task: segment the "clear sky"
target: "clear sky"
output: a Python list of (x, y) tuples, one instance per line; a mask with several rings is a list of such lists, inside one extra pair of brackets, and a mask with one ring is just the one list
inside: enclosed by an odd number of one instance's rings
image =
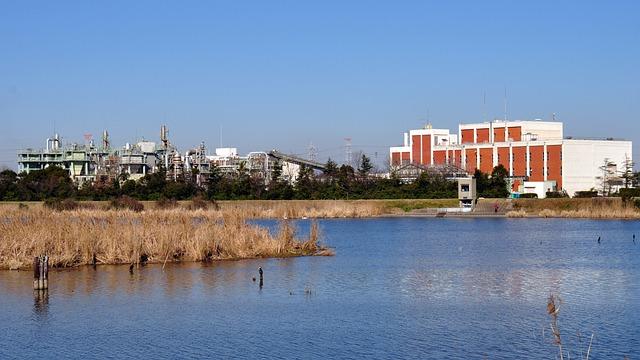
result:
[(640, 1), (238, 1), (1, 1), (0, 11), (0, 164), (15, 168), (17, 148), (42, 147), (55, 128), (66, 140), (82, 142), (85, 132), (98, 138), (103, 128), (108, 129), (116, 146), (142, 138), (157, 140), (161, 123), (169, 125), (171, 139), (183, 150), (204, 140), (211, 150), (219, 145), (222, 127), (222, 145), (238, 147), (241, 153), (277, 148), (286, 152), (305, 154), (312, 141), (322, 161), (328, 156), (342, 162), (344, 137), (352, 137), (354, 151), (362, 150), (381, 161), (388, 156), (388, 146), (401, 144), (403, 132), (430, 122), (436, 127), (457, 130), (457, 123), (503, 117), (503, 99), (506, 86), (509, 119), (550, 119), (553, 112), (565, 125), (565, 135), (627, 138), (635, 141), (634, 158), (640, 161)]

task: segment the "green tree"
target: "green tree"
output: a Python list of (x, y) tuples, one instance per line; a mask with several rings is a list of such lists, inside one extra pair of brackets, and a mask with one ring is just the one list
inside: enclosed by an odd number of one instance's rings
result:
[(295, 193), (295, 197), (299, 199), (311, 199), (313, 192), (313, 182), (312, 180), (313, 172), (311, 168), (305, 165), (301, 165), (294, 187)]
[(337, 165), (331, 158), (329, 158), (326, 164), (324, 172), (325, 175), (331, 178), (337, 175), (338, 170), (338, 166)]
[(273, 165), (271, 171), (271, 180), (273, 181), (277, 181), (281, 179), (282, 175), (282, 166), (279, 160), (276, 160)]
[(207, 198), (212, 199), (217, 199), (221, 198), (221, 192), (223, 185), (223, 177), (219, 167), (214, 164), (210, 166), (209, 172), (206, 183), (206, 190)]
[(247, 199), (250, 197), (252, 188), (252, 183), (250, 174), (245, 162), (241, 162), (238, 169), (236, 177), (232, 182), (232, 194), (235, 198), (242, 199)]
[(122, 185), (120, 188), (122, 196), (123, 195), (127, 195), (127, 196), (139, 198), (140, 196), (141, 195), (137, 193), (138, 188), (137, 183), (133, 180), (126, 180)]
[(509, 175), (505, 167), (501, 164), (500, 164), (493, 168), (491, 175), (490, 181), (491, 197), (498, 198), (505, 198), (509, 196), (509, 191), (507, 185), (507, 179)]
[(479, 196), (489, 198), (505, 198), (509, 196), (509, 190), (507, 184), (508, 172), (502, 164), (500, 164), (493, 168), (490, 176), (477, 169), (474, 173), (474, 177), (476, 180), (476, 188)]
[(10, 170), (3, 170), (0, 174), (0, 200), (20, 200), (20, 195), (18, 192), (18, 184), (17, 186), (18, 179), (18, 175), (14, 171)]
[(195, 195), (197, 190), (194, 184), (190, 182), (180, 181), (170, 181), (166, 183), (166, 184), (161, 195), (168, 199), (183, 200), (188, 199)]
[(62, 168), (57, 166), (50, 166), (42, 170), (38, 170), (20, 175), (20, 184), (24, 193), (21, 194), (22, 200), (43, 200), (49, 198), (73, 198), (76, 192), (76, 187), (70, 177), (68, 172)]
[(478, 169), (476, 169), (473, 176), (476, 180), (476, 189), (479, 196), (483, 197), (487, 197), (487, 192), (490, 191), (490, 183), (488, 175), (484, 173)]
[(630, 158), (626, 155), (625, 154), (625, 159), (623, 163), (623, 168), (621, 172), (621, 176), (624, 182), (625, 189), (626, 188), (633, 187), (634, 185), (634, 178), (636, 174), (633, 173), (634, 163), (631, 158)]
[[(133, 196), (136, 194), (139, 199), (146, 200), (157, 200), (163, 195), (165, 187), (167, 184), (166, 176), (166, 172), (161, 168), (158, 172), (147, 174), (139, 180), (136, 193)], [(123, 183), (123, 193), (125, 192)]]
[(368, 157), (364, 154), (362, 154), (362, 155), (359, 162), (358, 171), (358, 175), (362, 178), (366, 178), (370, 172), (373, 168), (373, 166), (369, 157)]

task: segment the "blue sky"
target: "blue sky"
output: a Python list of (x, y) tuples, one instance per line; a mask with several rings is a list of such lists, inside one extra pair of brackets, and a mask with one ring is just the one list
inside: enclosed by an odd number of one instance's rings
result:
[[(203, 1), (161, 2), (157, 1), (61, 2), (2, 1), (0, 9), (0, 164), (15, 168), (15, 152), (20, 147), (41, 147), (54, 128), (69, 141), (83, 142), (83, 133), (98, 135), (107, 127), (115, 145), (143, 137), (156, 141), (161, 123), (169, 125), (171, 139), (183, 150), (204, 140), (212, 150), (219, 142), (221, 127), (223, 145), (238, 147), (241, 153), (276, 148), (286, 152), (305, 154), (310, 141), (318, 148), (318, 158), (343, 160), (343, 138), (352, 137), (354, 151), (361, 150), (382, 161), (387, 156), (388, 146), (401, 144), (402, 132), (430, 121), (435, 127), (456, 129), (458, 124), (503, 116), (503, 93), (507, 87), (509, 119), (550, 119), (553, 112), (565, 123), (565, 135), (640, 139), (640, 1), (595, 2), (583, 1), (378, 1), (231, 1), (227, 2)], [(640, 159), (639, 145), (634, 146), (635, 159)]]

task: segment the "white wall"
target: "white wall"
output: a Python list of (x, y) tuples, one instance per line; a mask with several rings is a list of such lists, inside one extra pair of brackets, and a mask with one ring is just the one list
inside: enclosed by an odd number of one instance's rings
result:
[(537, 140), (541, 141), (544, 140), (557, 140), (563, 138), (563, 122), (531, 121), (521, 121), (522, 130), (521, 128), (523, 141), (525, 140), (525, 136), (528, 132), (537, 136)]
[(525, 181), (522, 186), (523, 188), (523, 193), (527, 194), (528, 193), (532, 193), (536, 194), (538, 198), (546, 198), (546, 192), (556, 191), (556, 181), (549, 181), (533, 182)]
[(563, 187), (572, 197), (576, 191), (590, 190), (592, 188), (598, 189), (601, 188), (601, 181), (597, 178), (603, 175), (599, 167), (603, 165), (606, 158), (617, 164), (617, 171), (622, 171), (624, 166), (625, 154), (630, 160), (632, 157), (632, 141), (583, 140), (563, 140), (562, 160)]

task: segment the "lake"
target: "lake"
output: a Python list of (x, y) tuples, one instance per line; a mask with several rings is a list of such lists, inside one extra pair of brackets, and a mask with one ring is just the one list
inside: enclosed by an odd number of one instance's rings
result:
[[(319, 220), (324, 242), (336, 250), (336, 256), (181, 264), (149, 265), (130, 273), (127, 266), (97, 266), (51, 272), (47, 295), (33, 294), (31, 271), (0, 271), (0, 358), (199, 358), (326, 359), (395, 358), (418, 359), (555, 359), (558, 349), (552, 342), (549, 317), (545, 309), (550, 293), (562, 297), (559, 322), (563, 345), (574, 360), (587, 351), (590, 335), (594, 334), (591, 359), (640, 357), (640, 222), (559, 219), (451, 218), (373, 218)], [(264, 287), (251, 279), (258, 276), (258, 266), (264, 268)], [(309, 220), (295, 221), (302, 234), (308, 233)], [(258, 221), (264, 226), (274, 226), (274, 221)]]

